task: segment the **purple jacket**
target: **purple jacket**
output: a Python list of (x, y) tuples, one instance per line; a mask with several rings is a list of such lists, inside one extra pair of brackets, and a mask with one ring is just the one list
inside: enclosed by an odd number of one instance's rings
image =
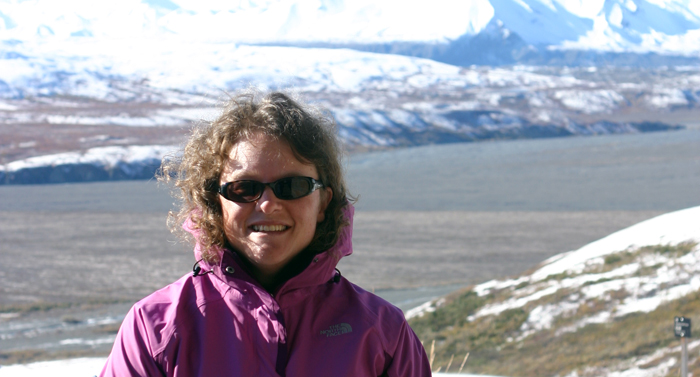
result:
[[(346, 227), (334, 247), (318, 255), (305, 270), (285, 283), (273, 295), (267, 292), (245, 272), (236, 253), (225, 250), (218, 265), (201, 264), (202, 270), (196, 278), (191, 273), (136, 303), (126, 315), (101, 376), (431, 376), (429, 363), (423, 347), (399, 309), (336, 274), (335, 268), (340, 258), (352, 254), (352, 225)], [(348, 216), (351, 222), (353, 210), (350, 206)]]

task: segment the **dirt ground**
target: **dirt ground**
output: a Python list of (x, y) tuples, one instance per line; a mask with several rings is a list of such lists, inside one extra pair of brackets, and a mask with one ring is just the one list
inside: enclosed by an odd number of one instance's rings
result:
[[(574, 249), (612, 232), (658, 214), (654, 211), (524, 212), (409, 212), (379, 211), (357, 213), (354, 231), (354, 254), (341, 262), (339, 268), (346, 277), (367, 289), (382, 289), (454, 284), (471, 284), (494, 278), (520, 273), (552, 255)], [(179, 242), (165, 227), (165, 216), (161, 213), (50, 212), (42, 213), (12, 212), (0, 212), (0, 238), (2, 242), (0, 257), (0, 305), (40, 302), (93, 302), (123, 300), (136, 300), (173, 281), (191, 270), (194, 259), (188, 246)]]
[(659, 214), (654, 211), (596, 211), (574, 212), (531, 211), (527, 212), (474, 212), (464, 211), (442, 212), (405, 212), (382, 211), (378, 212), (358, 212), (353, 240), (355, 251), (353, 255), (340, 262), (340, 268), (345, 276), (365, 287), (381, 289), (453, 284), (473, 284), (492, 279), (521, 273), (553, 255), (578, 248), (615, 231)]

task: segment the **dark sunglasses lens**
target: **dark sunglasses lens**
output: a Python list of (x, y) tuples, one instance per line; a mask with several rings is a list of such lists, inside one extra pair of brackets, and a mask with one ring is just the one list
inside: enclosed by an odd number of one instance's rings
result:
[(264, 185), (262, 183), (254, 181), (236, 181), (229, 184), (226, 189), (226, 198), (236, 202), (251, 202), (257, 200), (264, 189)]
[(311, 193), (313, 186), (311, 181), (304, 177), (291, 177), (279, 180), (275, 182), (274, 189), (275, 196), (281, 199), (287, 200), (300, 198)]

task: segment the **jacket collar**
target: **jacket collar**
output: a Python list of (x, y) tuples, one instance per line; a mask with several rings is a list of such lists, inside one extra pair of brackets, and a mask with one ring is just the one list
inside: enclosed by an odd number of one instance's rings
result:
[[(314, 256), (308, 265), (302, 271), (285, 282), (272, 293), (278, 299), (289, 292), (323, 284), (334, 278), (336, 274), (335, 268), (341, 258), (352, 254), (352, 240), (354, 208), (349, 202), (344, 209), (344, 213), (348, 225), (343, 228), (335, 245), (329, 249)], [(225, 281), (237, 278), (254, 284), (259, 285), (245, 270), (243, 262), (238, 254), (231, 250), (218, 247), (214, 250), (219, 256), (217, 264), (210, 264), (202, 260), (201, 245), (197, 242), (194, 248), (195, 259), (199, 261), (203, 273), (210, 271)], [(183, 225), (184, 229), (192, 234), (196, 241), (201, 233), (198, 229), (194, 229), (189, 218)]]

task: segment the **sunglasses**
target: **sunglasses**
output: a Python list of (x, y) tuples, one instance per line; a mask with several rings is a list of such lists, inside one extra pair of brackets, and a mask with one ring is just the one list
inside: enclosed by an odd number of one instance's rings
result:
[(250, 180), (246, 180), (234, 181), (225, 183), (219, 187), (218, 193), (226, 199), (230, 201), (241, 203), (247, 203), (254, 202), (260, 199), (264, 191), (266, 186), (270, 187), (277, 198), (284, 200), (292, 200), (304, 197), (325, 186), (319, 181), (309, 177), (287, 177), (270, 183), (266, 183)]

